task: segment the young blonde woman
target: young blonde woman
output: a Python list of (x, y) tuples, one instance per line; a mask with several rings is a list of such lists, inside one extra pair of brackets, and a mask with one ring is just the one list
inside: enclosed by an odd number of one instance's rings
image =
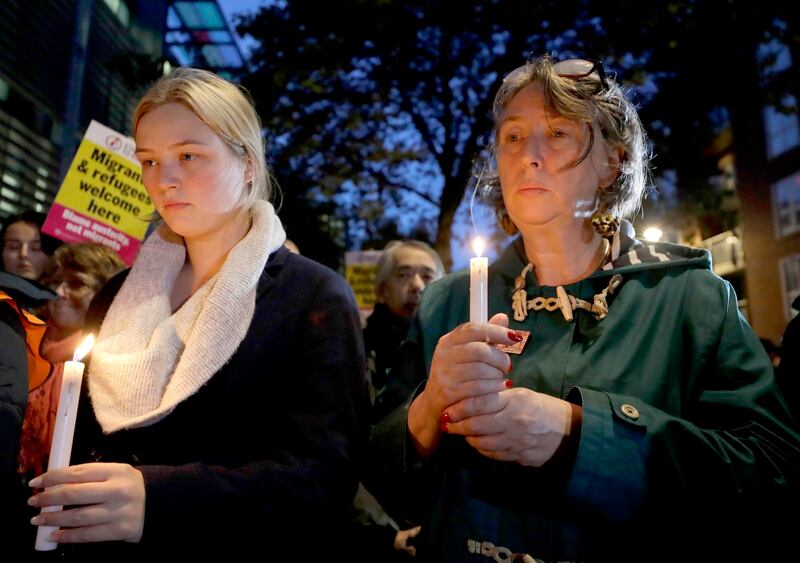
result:
[[(233, 556), (260, 550), (274, 560), (288, 560), (311, 543), (325, 542), (344, 521), (357, 483), (352, 464), (358, 431), (356, 413), (363, 391), (363, 354), (354, 299), (345, 281), (329, 270), (284, 248), (284, 229), (267, 199), (270, 188), (258, 117), (240, 88), (207, 71), (179, 68), (156, 83), (143, 97), (135, 112), (133, 129), (145, 187), (164, 223), (146, 242), (105, 316), (86, 377), (92, 406), (82, 405), (92, 420), (78, 429), (76, 453), (86, 452), (94, 462), (46, 473), (31, 484), (45, 489), (31, 498), (33, 506), (71, 505), (61, 511), (42, 514), (33, 523), (62, 527), (53, 536), (59, 543), (116, 542), (96, 547), (130, 553), (223, 554)], [(74, 549), (83, 559), (99, 550)]]

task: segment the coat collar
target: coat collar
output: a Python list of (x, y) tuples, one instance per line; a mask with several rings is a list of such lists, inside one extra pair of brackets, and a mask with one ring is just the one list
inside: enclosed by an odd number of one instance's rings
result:
[(285, 246), (281, 246), (269, 256), (266, 264), (257, 284), (256, 291), (256, 300), (260, 299), (262, 295), (266, 292), (272, 283), (274, 277), (284, 264), (291, 253)]
[[(656, 243), (644, 242), (636, 238), (632, 225), (626, 221), (622, 221), (620, 229), (613, 242), (613, 260), (603, 268), (592, 273), (587, 279), (611, 276), (618, 273), (623, 274), (643, 270), (678, 267), (678, 266), (694, 268), (711, 269), (710, 253), (706, 250), (688, 247), (670, 243)], [(521, 236), (516, 236), (489, 269), (513, 281), (528, 263)], [(529, 275), (526, 280), (535, 284), (535, 275)]]
[(38, 283), (4, 271), (0, 271), (0, 287), (17, 302), (26, 307), (33, 307), (42, 305), (45, 302), (55, 299), (57, 296), (53, 291)]

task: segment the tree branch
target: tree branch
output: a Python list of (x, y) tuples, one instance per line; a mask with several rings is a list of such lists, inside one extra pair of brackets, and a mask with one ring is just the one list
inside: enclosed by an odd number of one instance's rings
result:
[(433, 135), (424, 117), (415, 110), (411, 103), (410, 97), (403, 96), (401, 99), (401, 108), (410, 116), (415, 127), (418, 131), (429, 152), (438, 160), (440, 152), (436, 147), (433, 141)]
[(380, 173), (381, 179), (381, 192), (386, 187), (407, 191), (417, 196), (438, 208), (440, 205), (438, 201), (434, 200), (431, 196), (412, 187), (404, 184), (397, 183), (389, 179), (385, 171), (381, 169)]

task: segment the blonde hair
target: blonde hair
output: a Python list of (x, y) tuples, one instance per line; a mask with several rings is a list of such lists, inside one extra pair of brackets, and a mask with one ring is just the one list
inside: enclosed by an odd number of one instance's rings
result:
[(117, 273), (125, 268), (125, 264), (114, 250), (106, 246), (94, 243), (78, 243), (76, 244), (65, 244), (59, 247), (49, 261), (41, 278), (41, 283), (48, 285), (54, 278), (58, 274), (66, 269), (92, 276), (96, 281), (95, 291)]
[(242, 207), (249, 211), (258, 199), (269, 199), (272, 191), (272, 178), (265, 161), (264, 143), (261, 134), (261, 123), (248, 93), (242, 88), (208, 71), (187, 67), (179, 67), (155, 82), (139, 101), (133, 116), (133, 127), (134, 135), (142, 117), (159, 106), (170, 103), (179, 103), (188, 109), (221, 138), (235, 155), (250, 162), (252, 169), (252, 181), (249, 189), (243, 191)]
[(495, 161), (497, 136), (506, 107), (518, 92), (530, 84), (537, 83), (542, 89), (545, 107), (548, 111), (587, 126), (588, 138), (582, 153), (570, 166), (577, 166), (587, 158), (595, 141), (595, 125), (600, 132), (605, 142), (622, 154), (618, 175), (610, 187), (600, 192), (599, 196), (611, 214), (618, 217), (630, 218), (638, 211), (650, 185), (649, 165), (651, 154), (645, 131), (635, 107), (614, 80), (606, 76), (607, 89), (593, 75), (577, 78), (560, 76), (553, 68), (555, 63), (550, 56), (542, 56), (515, 69), (506, 76), (496, 94), (492, 111), (494, 131), (488, 147), (489, 162), (479, 159), (475, 167), (474, 176), (484, 197), (499, 217), (506, 213)]

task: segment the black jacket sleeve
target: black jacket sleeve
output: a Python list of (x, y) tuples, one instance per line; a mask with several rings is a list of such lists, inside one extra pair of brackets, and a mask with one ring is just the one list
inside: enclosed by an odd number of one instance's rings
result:
[(0, 474), (4, 483), (15, 474), (20, 434), (24, 412), (27, 400), (28, 382), (25, 334), (15, 311), (4, 303), (0, 303), (0, 363)]

